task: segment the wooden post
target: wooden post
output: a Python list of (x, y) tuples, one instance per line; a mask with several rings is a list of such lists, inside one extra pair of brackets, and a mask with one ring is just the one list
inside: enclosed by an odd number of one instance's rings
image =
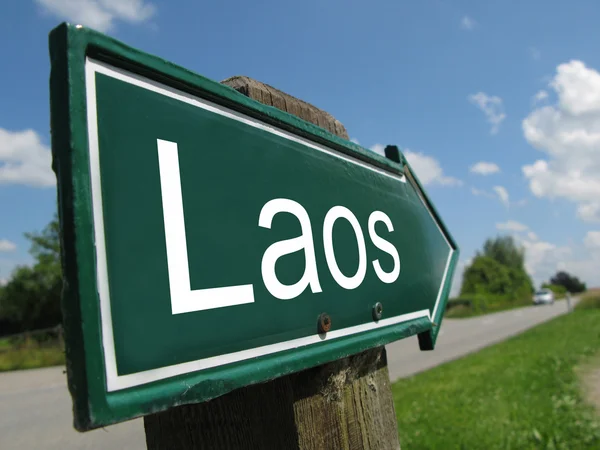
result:
[[(325, 450), (390, 450), (399, 449), (397, 425), (388, 372), (385, 347), (380, 347), (347, 358), (264, 383), (242, 388), (208, 402), (182, 406), (144, 417), (147, 447), (151, 450), (160, 449), (187, 450), (196, 449)], [(346, 139), (348, 135), (343, 125), (328, 113), (269, 86), (246, 77), (233, 77), (222, 82), (251, 98), (295, 115)]]

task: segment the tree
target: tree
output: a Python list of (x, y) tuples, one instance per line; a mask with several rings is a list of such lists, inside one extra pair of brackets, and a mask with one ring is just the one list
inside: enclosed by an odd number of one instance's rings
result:
[(555, 285), (563, 286), (568, 292), (574, 293), (578, 293), (583, 292), (587, 289), (586, 284), (582, 282), (576, 277), (564, 271), (559, 271), (550, 280), (550, 284)]
[(19, 323), (22, 331), (53, 326), (61, 322), (60, 302), (62, 286), (62, 274), (60, 262), (60, 252), (59, 227), (56, 215), (41, 233), (26, 233), (25, 236), (32, 242), (30, 251), (36, 262), (32, 267), (24, 266), (17, 267), (13, 273), (11, 278), (0, 293), (0, 318)]
[(517, 246), (513, 237), (511, 236), (501, 236), (494, 239), (487, 239), (483, 247), (483, 255), (491, 258), (503, 265), (512, 268), (524, 270), (524, 262), (525, 252), (523, 248)]
[(549, 289), (559, 296), (563, 296), (566, 294), (567, 290), (564, 286), (560, 285), (556, 285), (547, 283), (543, 283), (541, 286), (542, 289)]
[(472, 263), (465, 271), (463, 275), (463, 283), (461, 289), (461, 295), (480, 294), (507, 297), (511, 299), (524, 298), (533, 292), (533, 283), (526, 271), (524, 263), (525, 257), (525, 250), (518, 246), (512, 236), (503, 236), (485, 240), (482, 252), (478, 252)]
[(522, 299), (531, 295), (535, 289), (533, 282), (526, 270), (524, 266), (520, 268), (515, 268), (513, 267), (509, 268), (509, 275), (511, 282), (508, 294), (512, 299)]
[(509, 269), (492, 258), (480, 255), (475, 257), (472, 264), (466, 269), (463, 275), (463, 282), (461, 294), (478, 294), (483, 293), (497, 295), (504, 295), (510, 284)]

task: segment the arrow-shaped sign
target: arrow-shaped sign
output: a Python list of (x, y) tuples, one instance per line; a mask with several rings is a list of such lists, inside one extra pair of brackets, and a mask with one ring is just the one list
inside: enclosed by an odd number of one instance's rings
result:
[[(64, 303), (71, 387), (80, 394), (80, 428), (99, 426), (177, 404), (181, 395), (192, 395), (195, 401), (207, 400), (235, 388), (310, 367), (417, 333), (423, 349), (433, 349), (459, 251), (408, 164), (391, 146), (388, 160), (310, 124), (256, 103), (225, 87), (85, 29), (61, 27), (52, 36), (52, 132), (58, 179), (67, 290)], [(186, 386), (202, 386), (187, 394)]]

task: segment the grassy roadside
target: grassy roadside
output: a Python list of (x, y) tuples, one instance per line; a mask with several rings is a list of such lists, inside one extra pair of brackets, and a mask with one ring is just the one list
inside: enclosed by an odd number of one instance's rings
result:
[(12, 345), (8, 340), (4, 339), (0, 341), (0, 372), (4, 371), (29, 369), (59, 365), (65, 364), (65, 360), (64, 347), (62, 341), (54, 341), (42, 343), (35, 342), (34, 340), (29, 340), (17, 346)]
[[(516, 299), (488, 296), (479, 296), (467, 296), (467, 302), (462, 298), (453, 298), (448, 301), (445, 317), (452, 318), (464, 318), (480, 316), (492, 313), (514, 309), (533, 305), (531, 297)], [(555, 293), (555, 297), (556, 301), (563, 301), (565, 297), (563, 293)], [(593, 294), (597, 290), (591, 290), (590, 293)]]
[(0, 350), (6, 349), (10, 348), (11, 345), (8, 338), (2, 338), (4, 339), (0, 339)]
[(581, 299), (576, 306), (576, 309), (579, 310), (600, 309), (600, 289), (596, 289), (589, 291), (583, 295)]
[(497, 312), (533, 305), (531, 299), (523, 299), (521, 300), (506, 300), (496, 301), (490, 304), (484, 306), (483, 304), (476, 304), (471, 306), (459, 305), (447, 310), (445, 317), (452, 318), (461, 318), (474, 317)]
[(577, 376), (577, 367), (591, 360), (600, 350), (600, 309), (580, 309), (572, 313), (552, 320), (505, 342), (423, 373), (394, 383), (393, 391), (402, 448), (410, 449), (600, 449), (600, 420), (592, 406), (583, 400), (580, 380)]

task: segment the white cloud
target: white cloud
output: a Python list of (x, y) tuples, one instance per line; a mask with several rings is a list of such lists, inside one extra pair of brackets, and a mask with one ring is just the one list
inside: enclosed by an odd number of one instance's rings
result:
[(385, 146), (377, 143), (370, 147), (370, 151), (371, 150), (383, 156), (385, 156)]
[(55, 186), (56, 180), (51, 168), (51, 153), (49, 148), (42, 143), (38, 134), (32, 130), (16, 131), (10, 131), (0, 128), (0, 184), (19, 184), (42, 187)]
[(498, 230), (520, 232), (528, 230), (528, 226), (525, 225), (521, 223), (514, 221), (510, 220), (504, 223), (498, 223), (497, 222), (496, 227)]
[(59, 18), (64, 19), (96, 29), (102, 32), (108, 31), (114, 27), (114, 22), (120, 20), (129, 23), (135, 24), (143, 22), (149, 19), (156, 13), (156, 9), (154, 5), (144, 2), (144, 0), (35, 0), (38, 4), (42, 6), (46, 12), (50, 13)]
[(485, 115), (488, 122), (492, 125), (491, 131), (492, 135), (497, 133), (501, 124), (505, 120), (506, 116), (504, 112), (503, 102), (501, 98), (497, 96), (489, 96), (483, 92), (479, 92), (476, 94), (469, 95), (469, 101), (480, 109)]
[(558, 94), (560, 106), (564, 111), (576, 116), (582, 115), (588, 113), (597, 113), (600, 109), (600, 75), (596, 70), (586, 67), (584, 63), (580, 61), (573, 61), (558, 66), (556, 75), (550, 84)]
[(531, 55), (532, 59), (537, 61), (541, 59), (541, 54), (540, 50), (535, 47), (529, 47), (530, 57)]
[(353, 137), (350, 141), (358, 145), (360, 145), (360, 143), (358, 139), (354, 138)]
[(437, 160), (432, 157), (424, 155), (423, 153), (413, 152), (408, 150), (403, 153), (415, 172), (419, 179), (424, 185), (435, 184), (450, 186), (462, 185), (462, 182), (456, 178), (444, 175), (443, 170)]
[(7, 252), (14, 251), (16, 248), (16, 244), (8, 240), (4, 239), (0, 239), (0, 252)]
[(484, 190), (481, 190), (474, 187), (471, 187), (471, 191), (473, 195), (478, 196), (482, 196), (488, 198), (495, 198), (497, 197), (493, 194)]
[[(453, 186), (462, 185), (462, 181), (452, 177), (445, 175), (438, 161), (434, 158), (419, 152), (415, 152), (408, 150), (404, 150), (403, 153), (409, 163), (416, 174), (420, 182), (424, 185), (433, 185), (435, 184), (447, 186)], [(381, 144), (375, 144), (369, 148), (375, 152), (385, 156), (384, 152), (385, 146)]]
[(554, 274), (563, 267), (567, 260), (571, 259), (572, 252), (571, 248), (564, 246), (559, 247), (554, 244), (537, 239), (533, 240), (528, 238), (518, 239), (525, 250), (525, 263), (526, 269), (533, 279), (537, 287), (543, 282), (546, 281)]
[(559, 263), (554, 271), (563, 270), (576, 276), (586, 283), (588, 287), (596, 287), (600, 286), (600, 280), (598, 268), (600, 265), (600, 256), (598, 252), (594, 253), (590, 253), (584, 258), (577, 259), (575, 258), (570, 258), (563, 262)]
[(572, 61), (558, 66), (556, 74), (550, 83), (550, 87), (558, 94), (558, 104), (538, 108), (525, 118), (522, 125), (525, 138), (533, 146), (545, 154), (545, 159), (538, 160), (522, 168), (524, 175), (528, 179), (531, 192), (537, 197), (554, 198), (564, 198), (576, 204), (578, 216), (585, 221), (600, 221), (600, 161), (600, 73), (588, 67), (581, 61)]
[(0, 278), (0, 287), (5, 286), (8, 282), (8, 280), (4, 278)]
[(470, 172), (482, 175), (488, 175), (500, 172), (500, 169), (498, 165), (494, 163), (481, 161), (477, 163), (470, 167)]
[(523, 206), (527, 203), (527, 199), (522, 199), (516, 202), (511, 202), (509, 194), (506, 188), (502, 186), (495, 186), (492, 188), (494, 192), (490, 192), (473, 187), (471, 187), (471, 191), (473, 195), (485, 197), (491, 199), (495, 199), (499, 200), (502, 204), (508, 208), (512, 206)]
[(577, 209), (577, 213), (578, 217), (584, 221), (589, 222), (600, 222), (600, 202), (589, 202), (591, 203), (586, 203), (579, 205)]
[(462, 29), (470, 31), (474, 29), (474, 28), (477, 24), (477, 22), (469, 16), (465, 15), (466, 16), (463, 16), (461, 20), (460, 25)]
[(534, 95), (533, 100), (533, 104), (535, 105), (543, 101), (548, 99), (549, 95), (547, 91), (545, 90), (540, 90)]
[(584, 243), (588, 248), (593, 249), (600, 249), (600, 231), (589, 231), (586, 235), (584, 241)]
[(536, 234), (530, 231), (525, 235), (515, 235), (517, 242), (525, 248), (525, 263), (527, 271), (532, 277), (536, 286), (550, 279), (557, 271), (564, 270), (580, 278), (590, 286), (600, 286), (600, 280), (600, 243), (600, 231), (594, 231), (588, 232), (583, 241), (583, 245), (571, 243), (559, 246), (549, 242), (541, 241)]
[(494, 186), (493, 189), (496, 193), (497, 194), (500, 201), (508, 208), (510, 205), (509, 195), (507, 189), (502, 186)]

